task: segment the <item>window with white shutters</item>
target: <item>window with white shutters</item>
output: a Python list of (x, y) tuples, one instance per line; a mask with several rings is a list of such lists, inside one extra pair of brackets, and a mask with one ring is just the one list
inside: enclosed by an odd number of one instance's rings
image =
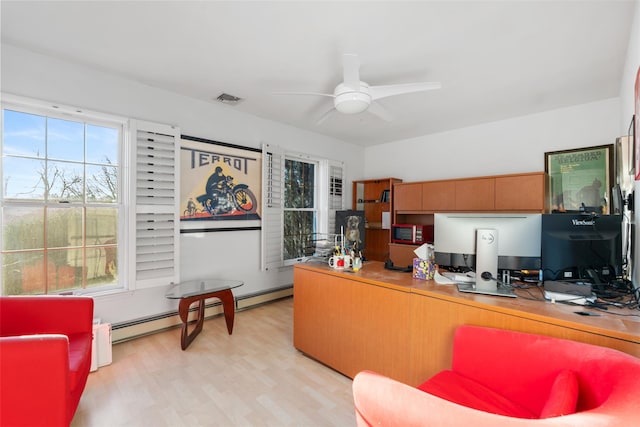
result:
[(307, 256), (313, 255), (313, 242), (321, 236), (325, 238), (335, 232), (335, 211), (343, 209), (344, 204), (343, 185), (344, 168), (341, 163), (299, 154), (287, 153), (277, 147), (265, 144), (263, 148), (263, 193), (262, 262), (263, 270), (294, 264), (305, 260)]
[(143, 122), (20, 97), (2, 95), (2, 134), (0, 172), (2, 183), (0, 191), (0, 274), (2, 295), (68, 293), (91, 293), (163, 285), (178, 280), (179, 247), (177, 150), (179, 130), (169, 126)]

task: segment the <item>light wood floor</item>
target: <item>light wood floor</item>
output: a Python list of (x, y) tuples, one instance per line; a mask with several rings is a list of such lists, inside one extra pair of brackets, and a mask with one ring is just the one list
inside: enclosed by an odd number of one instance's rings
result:
[(355, 420), (350, 379), (305, 356), (292, 346), (293, 298), (289, 298), (236, 313), (233, 335), (228, 336), (223, 316), (205, 321), (204, 329), (186, 351), (180, 350), (180, 328), (113, 345), (113, 363), (91, 373), (71, 427), (100, 426), (110, 427), (119, 426), (189, 426), (355, 426)]

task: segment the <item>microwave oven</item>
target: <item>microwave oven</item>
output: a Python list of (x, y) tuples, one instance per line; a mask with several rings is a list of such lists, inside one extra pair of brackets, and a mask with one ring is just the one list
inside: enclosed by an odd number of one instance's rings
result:
[(434, 225), (406, 224), (393, 224), (391, 228), (391, 241), (394, 243), (408, 244), (421, 245), (425, 243), (433, 243), (434, 229)]

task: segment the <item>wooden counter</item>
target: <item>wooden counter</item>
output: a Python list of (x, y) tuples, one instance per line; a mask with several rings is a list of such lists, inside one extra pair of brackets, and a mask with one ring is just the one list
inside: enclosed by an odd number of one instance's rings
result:
[(569, 339), (614, 348), (640, 358), (640, 312), (626, 309), (611, 309), (607, 312), (598, 312), (601, 316), (582, 316), (575, 314), (579, 307), (528, 299), (534, 297), (543, 298), (539, 289), (530, 289), (533, 296), (518, 290), (519, 298), (507, 298), (473, 294), (459, 293), (454, 285), (439, 285), (434, 282), (412, 279), (411, 274), (384, 270), (382, 262), (368, 261), (359, 272), (337, 271), (323, 264), (297, 264), (294, 269), (294, 346), (304, 353), (352, 378), (358, 372), (364, 369), (373, 370), (411, 385), (417, 385), (440, 370), (450, 367), (453, 332), (459, 324), (472, 324), (521, 331)]

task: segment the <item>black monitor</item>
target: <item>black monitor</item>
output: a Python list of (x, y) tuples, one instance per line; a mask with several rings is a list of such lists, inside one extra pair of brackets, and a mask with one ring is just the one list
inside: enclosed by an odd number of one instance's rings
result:
[(622, 248), (622, 215), (568, 214), (542, 214), (541, 241), (541, 266), (544, 280), (575, 281), (589, 281), (595, 284), (600, 283), (608, 283), (622, 276), (623, 263)]

